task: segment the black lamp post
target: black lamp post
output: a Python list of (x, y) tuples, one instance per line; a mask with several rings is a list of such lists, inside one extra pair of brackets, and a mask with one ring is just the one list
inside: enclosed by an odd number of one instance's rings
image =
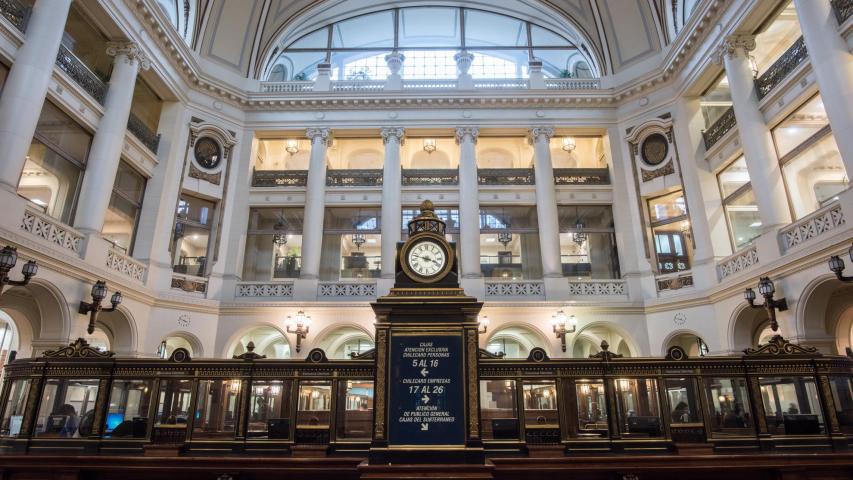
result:
[(113, 294), (110, 300), (111, 308), (102, 308), (101, 303), (106, 297), (108, 292), (106, 284), (103, 280), (97, 280), (91, 291), (92, 302), (90, 303), (83, 301), (79, 303), (78, 313), (83, 314), (90, 314), (90, 318), (87, 331), (91, 335), (94, 331), (96, 318), (98, 313), (102, 311), (107, 312), (111, 312), (115, 311), (122, 300), (122, 296), (121, 292), (117, 291)]
[(783, 298), (777, 300), (773, 298), (775, 291), (775, 287), (772, 281), (767, 277), (761, 277), (758, 287), (759, 293), (763, 296), (765, 300), (764, 304), (760, 305), (755, 304), (756, 295), (752, 288), (747, 288), (744, 293), (744, 297), (752, 308), (766, 308), (770, 321), (771, 330), (775, 332), (778, 330), (778, 323), (776, 319), (776, 310), (783, 311), (787, 311), (787, 300)]
[[(835, 256), (831, 256), (828, 262), (829, 268), (832, 272), (836, 274), (837, 279), (843, 282), (853, 282), (853, 276), (844, 276), (843, 273), (845, 266), (844, 260), (837, 255), (833, 255)], [(848, 252), (852, 263), (853, 261), (853, 246), (852, 244)]]
[(33, 276), (37, 275), (38, 267), (34, 260), (28, 261), (22, 268), (23, 280), (11, 280), (8, 275), (10, 271), (14, 268), (17, 262), (17, 252), (15, 247), (6, 245), (0, 252), (0, 293), (1, 295), (6, 285), (21, 286), (27, 285)]

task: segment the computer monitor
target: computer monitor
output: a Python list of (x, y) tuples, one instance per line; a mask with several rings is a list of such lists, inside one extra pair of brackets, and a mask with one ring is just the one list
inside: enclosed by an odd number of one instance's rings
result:
[(124, 421), (124, 413), (108, 413), (106, 421), (106, 431), (111, 432), (119, 425)]
[(60, 434), (69, 416), (63, 415), (50, 415), (47, 420), (45, 429), (45, 433)]

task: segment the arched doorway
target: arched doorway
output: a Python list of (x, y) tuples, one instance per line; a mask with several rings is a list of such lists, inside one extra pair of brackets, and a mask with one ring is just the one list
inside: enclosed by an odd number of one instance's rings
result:
[(254, 353), (264, 355), (268, 358), (275, 359), (286, 359), (291, 358), (291, 348), (287, 339), (282, 331), (274, 327), (266, 325), (262, 326), (250, 327), (231, 344), (226, 351), (226, 358), (231, 358), (236, 355), (240, 355), (248, 351), (248, 346), (250, 342), (254, 344)]
[(352, 325), (346, 325), (342, 326), (337, 326), (321, 331), (318, 335), (316, 344), (317, 348), (321, 348), (326, 354), (328, 358), (335, 359), (350, 359), (352, 354), (360, 354), (374, 348), (374, 341), (370, 334), (359, 327)]
[(169, 358), (177, 348), (182, 348), (186, 350), (190, 353), (191, 358), (203, 357), (203, 349), (200, 340), (192, 334), (187, 332), (175, 332), (168, 335), (161, 340), (158, 349), (158, 355), (162, 358)]
[(801, 343), (816, 347), (825, 354), (844, 354), (847, 347), (853, 347), (853, 284), (842, 282), (827, 274), (813, 281), (804, 291), (803, 295), (804, 301), (798, 306), (797, 315), (798, 340)]
[(702, 357), (708, 354), (709, 348), (703, 339), (697, 334), (691, 331), (678, 331), (671, 334), (665, 341), (663, 345), (663, 355), (672, 347), (677, 346), (681, 348), (687, 353), (688, 357)]
[(507, 325), (497, 330), (488, 337), (485, 349), (489, 352), (495, 354), (503, 353), (505, 358), (527, 358), (531, 350), (538, 347), (545, 349), (550, 354), (550, 349), (546, 340), (542, 337), (541, 333), (531, 327), (522, 325)]
[[(6, 289), (0, 297), (0, 310), (3, 314), (1, 318), (9, 327), (6, 334), (12, 336), (8, 346), (15, 346), (20, 358), (35, 356), (44, 351), (67, 345), (70, 334), (70, 316), (67, 303), (59, 289), (54, 285), (42, 279), (34, 279), (27, 285)], [(0, 337), (4, 326), (0, 325)]]
[(752, 308), (744, 304), (735, 311), (730, 325), (729, 342), (733, 353), (738, 353), (748, 348), (754, 347), (758, 345), (762, 342), (766, 343), (773, 335), (782, 333), (781, 329), (774, 333), (770, 327), (770, 319), (765, 309), (761, 308)]

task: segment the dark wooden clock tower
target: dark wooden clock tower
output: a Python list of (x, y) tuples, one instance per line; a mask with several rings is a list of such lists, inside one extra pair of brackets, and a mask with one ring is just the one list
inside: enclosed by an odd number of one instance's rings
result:
[(422, 202), (420, 214), (408, 224), (409, 239), (397, 245), (395, 285), (388, 294), (372, 304), (376, 317), (376, 368), (374, 428), (369, 460), (370, 465), (428, 463), (484, 463), (484, 456), (480, 432), (478, 377), (478, 315), (483, 305), (460, 288), (455, 244), (445, 239), (445, 222), (435, 215), (431, 201)]

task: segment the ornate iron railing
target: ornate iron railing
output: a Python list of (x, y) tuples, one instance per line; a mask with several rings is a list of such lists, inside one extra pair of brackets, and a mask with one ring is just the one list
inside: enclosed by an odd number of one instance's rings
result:
[(609, 171), (607, 168), (554, 168), (554, 183), (557, 185), (610, 185)]
[(831, 0), (831, 4), (837, 20), (839, 25), (843, 25), (853, 14), (853, 0)]
[(27, 7), (16, 0), (0, 0), (0, 16), (5, 18), (23, 33), (26, 29), (27, 24), (31, 10)]
[(421, 186), (442, 185), (458, 185), (458, 169), (402, 169), (402, 185), (407, 186), (417, 185)]
[(308, 170), (289, 170), (285, 171), (277, 170), (253, 170), (252, 187), (303, 187), (307, 185)]
[(497, 169), (488, 168), (486, 169), (478, 169), (478, 183), (481, 185), (535, 185), (535, 180), (534, 170), (531, 168), (519, 168)]
[(132, 113), (130, 113), (127, 126), (128, 130), (153, 153), (157, 154), (161, 135), (153, 132), (137, 117)]
[(57, 66), (68, 75), (81, 87), (99, 103), (103, 105), (108, 86), (68, 49), (64, 45), (60, 45), (56, 60)]
[(737, 124), (733, 108), (731, 107), (707, 129), (702, 132), (704, 143), (706, 150), (710, 150), (717, 142)]
[(763, 98), (779, 84), (782, 80), (802, 63), (808, 56), (808, 52), (802, 36), (785, 52), (759, 77), (755, 81), (756, 90), (759, 99)]
[(327, 170), (326, 186), (348, 187), (359, 186), (381, 186), (383, 179), (383, 171), (380, 169), (344, 169), (340, 170)]

